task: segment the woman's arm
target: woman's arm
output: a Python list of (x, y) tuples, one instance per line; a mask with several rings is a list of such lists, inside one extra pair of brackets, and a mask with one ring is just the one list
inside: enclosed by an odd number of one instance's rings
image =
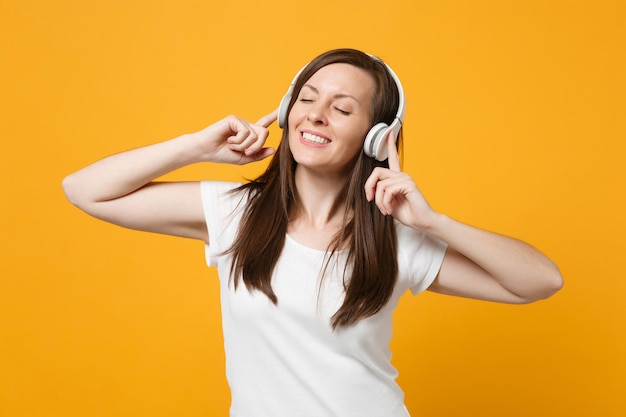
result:
[(63, 182), (63, 189), (70, 202), (94, 217), (125, 227), (140, 230), (199, 239), (207, 242), (208, 238), (202, 207), (199, 182), (155, 182), (157, 178), (176, 169), (195, 163), (204, 162), (243, 164), (260, 160), (274, 154), (274, 149), (263, 147), (268, 134), (267, 127), (277, 118), (274, 112), (252, 124), (234, 116), (230, 116), (200, 131), (156, 144), (110, 156), (67, 176)]
[(483, 230), (461, 223), (435, 211), (431, 208), (409, 175), (401, 172), (394, 138), (389, 139), (389, 169), (376, 168), (366, 183), (366, 195), (371, 202), (373, 199), (383, 214), (392, 216), (404, 224), (438, 239), (448, 244), (448, 249), (438, 276), (429, 289), (440, 293), (478, 299), (510, 303), (526, 303), (549, 297), (562, 287), (563, 281), (559, 270), (551, 260), (530, 245), (515, 239)]
[(478, 299), (509, 303), (528, 303), (549, 297), (559, 290), (563, 283), (559, 270), (553, 262), (539, 251), (524, 242), (505, 236), (478, 229), (456, 221), (444, 215), (437, 215), (426, 233), (447, 243), (449, 246), (438, 276), (429, 289), (440, 293)]

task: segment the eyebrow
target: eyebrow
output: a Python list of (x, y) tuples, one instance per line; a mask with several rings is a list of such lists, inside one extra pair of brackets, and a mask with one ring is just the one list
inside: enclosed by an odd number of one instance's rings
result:
[[(355, 97), (349, 94), (342, 93), (338, 93), (333, 96), (335, 98), (350, 98), (357, 102), (359, 104), (361, 104), (359, 100)], [(304, 84), (302, 88), (307, 87), (317, 94), (319, 94), (319, 90), (313, 86), (309, 84)]]

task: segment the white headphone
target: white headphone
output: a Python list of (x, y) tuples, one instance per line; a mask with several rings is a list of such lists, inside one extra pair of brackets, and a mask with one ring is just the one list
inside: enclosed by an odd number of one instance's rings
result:
[[(370, 55), (374, 59), (384, 63), (385, 66), (395, 82), (399, 93), (399, 103), (397, 113), (391, 125), (381, 122), (374, 125), (367, 134), (364, 141), (364, 152), (369, 156), (374, 158), (379, 161), (385, 161), (388, 157), (386, 138), (390, 131), (393, 131), (397, 140), (406, 112), (406, 108), (403, 88), (399, 79), (393, 70), (387, 64), (375, 57)], [(281, 100), (278, 110), (278, 123), (279, 127), (284, 128), (287, 118), (288, 107), (292, 97), (294, 87), (302, 71), (306, 68), (307, 64), (296, 75), (289, 86), (288, 90)]]

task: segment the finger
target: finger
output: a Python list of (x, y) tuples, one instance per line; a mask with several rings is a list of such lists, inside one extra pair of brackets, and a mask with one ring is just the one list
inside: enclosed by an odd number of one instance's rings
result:
[(252, 157), (253, 161), (259, 161), (268, 157), (274, 154), (275, 153), (275, 149), (271, 147), (266, 147), (268, 148), (262, 148), (256, 153), (252, 155), (247, 155), (251, 157)]
[(387, 136), (388, 152), (388, 162), (390, 170), (400, 172), (401, 170), (399, 157), (398, 152), (396, 145), (396, 136), (395, 132), (391, 131)]
[(244, 143), (245, 147), (245, 152), (247, 155), (251, 155), (255, 154), (261, 150), (265, 143), (269, 135), (269, 130), (265, 127), (258, 125), (251, 125), (255, 135), (250, 135)]
[(396, 198), (401, 192), (401, 185), (396, 182), (386, 184), (383, 196), (382, 197), (381, 204), (385, 209), (385, 213), (390, 214), (393, 212), (394, 202)]
[(242, 129), (234, 136), (229, 137), (227, 141), (231, 148), (242, 151), (248, 147), (256, 140), (256, 133), (251, 129)]
[(240, 129), (235, 136), (228, 137), (228, 141), (230, 149), (240, 152), (243, 152), (258, 140), (258, 135), (256, 131), (250, 125), (243, 124)]
[(266, 128), (270, 126), (273, 122), (277, 120), (278, 109), (277, 111), (277, 109), (272, 112), (271, 113), (264, 116), (259, 119), (256, 124), (262, 126)]
[(376, 205), (384, 216), (388, 214), (385, 203), (386, 187), (382, 180), (377, 183), (376, 187), (374, 200)]
[(226, 139), (230, 143), (241, 143), (250, 133), (253, 130), (249, 124), (249, 123), (242, 119), (233, 116), (228, 119), (228, 123), (231, 135)]
[(387, 215), (388, 211), (385, 207), (384, 199), (386, 191), (386, 185), (385, 185), (387, 178), (386, 174), (390, 172), (388, 169), (376, 168), (372, 173), (366, 182), (365, 187), (366, 198), (368, 202), (373, 202), (378, 208), (383, 215)]
[(229, 137), (228, 142), (232, 144), (242, 145), (244, 148), (249, 146), (253, 143), (261, 136), (264, 140), (267, 135), (267, 129), (260, 126), (254, 125), (247, 121), (246, 120), (237, 118), (231, 128), (235, 135)]
[(370, 175), (366, 181), (364, 186), (365, 190), (366, 196), (367, 201), (371, 201), (374, 199), (377, 185), (380, 180), (381, 168), (375, 168)]

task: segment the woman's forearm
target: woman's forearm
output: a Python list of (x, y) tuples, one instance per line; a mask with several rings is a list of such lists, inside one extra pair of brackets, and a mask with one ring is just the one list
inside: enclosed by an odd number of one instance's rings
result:
[(457, 221), (445, 215), (438, 214), (426, 232), (430, 235), (444, 241), (452, 248), (480, 267), (495, 281), (506, 290), (519, 298), (519, 302), (529, 302), (548, 297), (560, 289), (563, 284), (562, 278), (558, 268), (547, 256), (531, 246), (519, 240), (470, 226)]
[(82, 169), (66, 177), (63, 182), (63, 188), (68, 199), (74, 204), (80, 207), (86, 204), (112, 200), (131, 193), (157, 178), (174, 170), (199, 161), (199, 153), (191, 135), (185, 135), (163, 142), (109, 156)]
[(243, 164), (260, 160), (273, 154), (274, 149), (263, 147), (268, 134), (267, 126), (275, 120), (276, 116), (275, 111), (261, 119), (260, 124), (253, 124), (234, 116), (229, 116), (196, 133), (188, 134), (163, 142), (109, 156), (67, 176), (63, 182), (64, 191), (69, 201), (92, 216), (127, 228), (207, 240), (207, 232), (200, 195), (200, 188), (197, 182), (158, 182), (154, 180), (165, 174), (193, 163), (204, 162)]

